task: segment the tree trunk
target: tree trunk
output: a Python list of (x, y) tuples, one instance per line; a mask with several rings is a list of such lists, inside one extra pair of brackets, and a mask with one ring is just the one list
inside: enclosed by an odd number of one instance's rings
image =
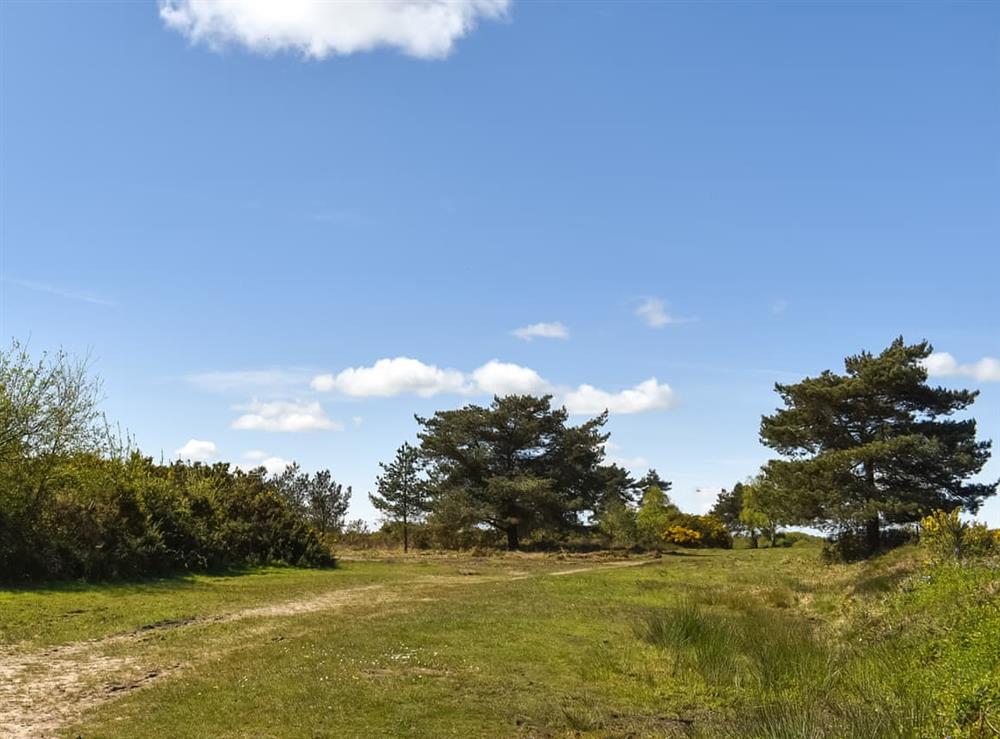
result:
[(865, 543), (868, 554), (875, 554), (880, 548), (880, 524), (878, 515), (877, 514), (872, 518), (865, 522)]
[(777, 536), (778, 532), (777, 528), (772, 528), (769, 534), (770, 548), (775, 548), (776, 546)]
[(750, 534), (750, 549), (759, 549), (759, 537), (756, 533)]
[(404, 553), (408, 553), (408, 527), (406, 522), (404, 519), (403, 526)]
[(518, 530), (516, 525), (511, 525), (506, 528), (507, 542), (508, 550), (517, 550), (519, 547), (519, 543)]
[[(872, 517), (865, 522), (865, 543), (868, 554), (875, 554), (880, 548), (880, 525), (878, 512), (875, 512)], [(876, 477), (874, 465), (868, 462), (865, 465), (866, 482), (869, 488), (869, 500), (876, 497)]]

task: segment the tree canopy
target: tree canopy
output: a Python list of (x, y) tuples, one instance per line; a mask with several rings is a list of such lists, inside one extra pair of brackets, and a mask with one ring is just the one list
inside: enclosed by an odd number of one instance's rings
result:
[(514, 395), (494, 398), (488, 407), (469, 405), (456, 410), (440, 411), (428, 418), (417, 417), (421, 452), (430, 467), (434, 498), (447, 497), (449, 505), (459, 504), (476, 524), (491, 526), (505, 533), (509, 549), (517, 549), (522, 536), (541, 526), (564, 530), (579, 526), (581, 513), (596, 510), (609, 485), (608, 474), (601, 469), (607, 435), (602, 430), (607, 418), (606, 412), (575, 427), (567, 424), (567, 411), (551, 407), (551, 396)]
[(787, 458), (769, 462), (765, 473), (786, 499), (788, 516), (797, 521), (841, 530), (863, 528), (869, 548), (878, 549), (881, 523), (914, 522), (932, 510), (960, 507), (974, 513), (985, 498), (995, 493), (996, 483), (969, 483), (967, 478), (979, 472), (990, 456), (990, 441), (977, 441), (975, 419), (951, 419), (952, 414), (966, 410), (975, 400), (979, 392), (930, 386), (924, 362), (934, 350), (926, 341), (908, 346), (901, 336), (877, 356), (867, 351), (847, 358), (843, 375), (828, 370), (793, 384), (775, 385), (785, 406), (761, 420), (761, 441)]

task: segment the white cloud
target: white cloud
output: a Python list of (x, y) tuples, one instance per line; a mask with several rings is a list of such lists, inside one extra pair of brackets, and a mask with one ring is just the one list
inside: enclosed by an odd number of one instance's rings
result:
[(311, 384), (314, 390), (325, 391), (337, 390), (352, 397), (389, 397), (406, 393), (414, 393), (423, 397), (430, 397), (440, 393), (454, 393), (467, 391), (466, 378), (461, 372), (425, 364), (418, 360), (405, 357), (379, 359), (372, 367), (347, 368), (336, 375), (326, 374), (314, 377)]
[(188, 459), (196, 461), (204, 461), (217, 456), (218, 452), (218, 446), (213, 442), (204, 440), (190, 439), (180, 448), (176, 450), (177, 456), (183, 459)]
[(512, 363), (505, 363), (495, 359), (481, 366), (472, 373), (472, 378), (478, 390), (492, 395), (529, 394), (543, 394), (552, 390), (551, 385), (538, 374), (535, 370)]
[(568, 411), (573, 414), (594, 414), (602, 412), (606, 409), (612, 413), (629, 414), (668, 408), (673, 404), (673, 391), (668, 385), (659, 383), (654, 376), (632, 388), (615, 393), (610, 393), (586, 384), (581, 385), (565, 394), (563, 401)]
[(309, 379), (309, 373), (304, 369), (276, 368), (272, 369), (204, 372), (186, 375), (184, 379), (201, 390), (223, 393), (232, 392), (252, 393), (256, 391), (265, 391), (285, 390), (296, 387), (304, 387)]
[(569, 336), (568, 330), (565, 325), (560, 322), (542, 322), (516, 329), (510, 333), (518, 338), (526, 341), (530, 341), (535, 338), (548, 338), (567, 339)]
[(371, 366), (345, 369), (337, 374), (328, 373), (314, 377), (311, 384), (313, 389), (326, 392), (335, 391), (351, 397), (390, 397), (406, 394), (414, 394), (424, 397), (446, 394), (472, 395), (551, 394), (573, 414), (599, 413), (606, 409), (613, 413), (628, 414), (668, 408), (672, 405), (673, 393), (670, 387), (651, 378), (632, 388), (613, 393), (585, 384), (572, 388), (552, 383), (530, 368), (493, 359), (467, 374), (458, 370), (444, 369), (405, 357), (379, 359)]
[(361, 416), (352, 416), (352, 422), (357, 429), (362, 426), (364, 422), (364, 418)]
[(230, 45), (240, 45), (251, 51), (267, 54), (286, 51), (298, 53), (307, 58), (323, 59), (331, 55), (346, 55), (381, 48), (393, 48), (417, 58), (443, 58), (449, 55), (455, 42), (473, 30), (479, 21), (504, 17), (511, 0), (208, 0), (161, 0), (159, 14), (166, 26), (182, 34), (194, 43), (201, 43), (216, 51)]
[(720, 487), (698, 487), (695, 491), (701, 502), (702, 513), (706, 513), (710, 511), (722, 490)]
[(974, 363), (968, 364), (960, 364), (949, 352), (935, 352), (922, 361), (930, 377), (964, 376), (971, 377), (980, 382), (1000, 382), (1000, 360), (990, 357), (985, 357)]
[(231, 428), (239, 430), (256, 430), (274, 432), (298, 432), (322, 430), (342, 430), (342, 424), (328, 418), (318, 402), (295, 402), (281, 401), (261, 402), (256, 400), (247, 405), (234, 407), (235, 409), (248, 412), (233, 421)]
[(639, 316), (647, 325), (653, 328), (658, 328), (670, 324), (687, 323), (695, 319), (687, 318), (680, 318), (669, 315), (666, 311), (664, 301), (657, 298), (646, 298), (635, 311), (635, 315)]
[(293, 463), (280, 457), (272, 455), (267, 452), (255, 450), (243, 453), (243, 457), (247, 462), (236, 465), (242, 469), (247, 470), (259, 467), (264, 467), (269, 474), (277, 474), (282, 472)]
[(629, 457), (621, 455), (621, 447), (617, 444), (610, 441), (604, 442), (604, 447), (607, 462), (616, 464), (633, 472), (650, 467), (647, 459), (641, 456)]

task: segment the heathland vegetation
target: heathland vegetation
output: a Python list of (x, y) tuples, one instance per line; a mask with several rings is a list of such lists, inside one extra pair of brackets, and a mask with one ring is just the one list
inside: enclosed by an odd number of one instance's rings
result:
[[(368, 495), (384, 519), (377, 531), (346, 519), (351, 491), (325, 470), (307, 474), (294, 464), (280, 473), (147, 458), (100, 415), (100, 388), (84, 363), (61, 354), (33, 359), (17, 344), (0, 356), (0, 581), (0, 725), (14, 735), (154, 736), (749, 736), (756, 737), (927, 736), (986, 737), (1000, 734), (1000, 533), (968, 518), (997, 485), (971, 481), (991, 454), (967, 412), (977, 393), (930, 386), (924, 364), (932, 348), (898, 340), (879, 353), (847, 358), (844, 369), (776, 387), (783, 406), (761, 420), (761, 440), (781, 456), (722, 493), (708, 515), (685, 513), (670, 499), (671, 483), (653, 469), (638, 477), (605, 459), (606, 413), (574, 425), (550, 397), (509, 396), (417, 418), (417, 444), (404, 443), (386, 463)], [(825, 541), (793, 527), (824, 531)]]
[(722, 492), (709, 515), (684, 513), (669, 499), (670, 482), (651, 469), (640, 479), (605, 459), (607, 413), (573, 426), (549, 396), (512, 395), (416, 418), (418, 445), (404, 443), (383, 467), (369, 498), (383, 517), (382, 529), (372, 533), (364, 522), (345, 522), (351, 492), (324, 470), (309, 474), (294, 465), (279, 473), (182, 462), (153, 462), (112, 429), (99, 410), (99, 383), (89, 375), (87, 365), (61, 353), (35, 360), (17, 343), (0, 356), (0, 575), (6, 581), (69, 578), (105, 579), (253, 564), (332, 565), (331, 544), (384, 545), (399, 539), (404, 549), (478, 547), (660, 550), (675, 547), (732, 547), (734, 535), (756, 547), (762, 539), (772, 547), (796, 537), (778, 532), (790, 526), (807, 526), (829, 532), (828, 557), (850, 559), (869, 556), (915, 536), (917, 521), (935, 511), (974, 513), (997, 484), (969, 481), (989, 459), (990, 442), (977, 440), (975, 419), (953, 417), (971, 406), (978, 393), (930, 386), (923, 362), (933, 351), (927, 342), (908, 345), (900, 338), (879, 354), (863, 353), (846, 358), (844, 374), (829, 371), (793, 384), (775, 385), (784, 406), (762, 419), (760, 440), (780, 454), (751, 478)]

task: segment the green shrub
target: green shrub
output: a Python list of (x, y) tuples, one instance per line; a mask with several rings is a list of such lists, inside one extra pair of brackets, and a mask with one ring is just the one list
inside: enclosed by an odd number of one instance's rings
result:
[(958, 560), (970, 557), (983, 556), (1000, 552), (1000, 531), (992, 531), (983, 523), (963, 521), (957, 508), (949, 512), (937, 510), (921, 520), (921, 544), (940, 560), (954, 559)]
[[(824, 546), (822, 554), (824, 561), (831, 563), (847, 563), (856, 562), (870, 558), (879, 552), (872, 552), (864, 530), (860, 529), (843, 529), (834, 537), (830, 538)], [(893, 527), (882, 530), (880, 538), (880, 551), (886, 552), (914, 541), (915, 533), (911, 527)]]
[[(48, 479), (40, 496), (5, 475), (0, 481), (0, 580), (11, 582), (50, 579), (110, 579), (162, 575), (172, 572), (268, 563), (281, 563), (304, 566), (333, 566), (333, 558), (313, 528), (281, 498), (262, 470), (245, 472), (227, 466), (175, 463), (161, 466), (135, 453), (125, 459), (108, 459), (92, 454), (75, 454), (63, 460)], [(21, 460), (21, 467), (30, 473), (31, 460)]]

